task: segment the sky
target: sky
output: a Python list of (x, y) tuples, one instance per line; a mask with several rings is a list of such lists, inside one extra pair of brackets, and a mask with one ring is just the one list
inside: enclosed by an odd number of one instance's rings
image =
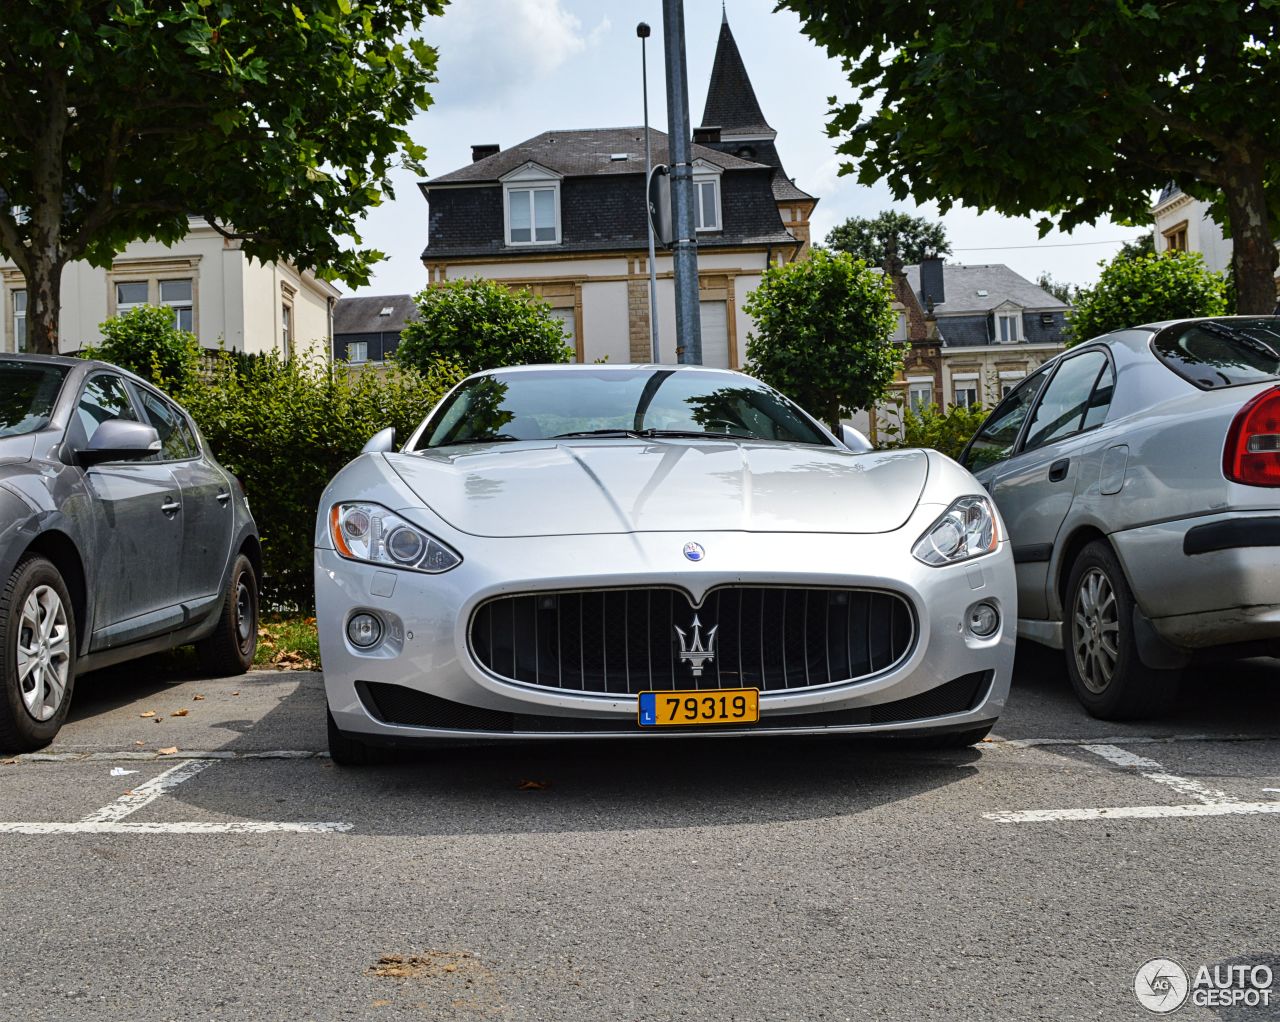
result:
[[(649, 22), (654, 32), (647, 42), (650, 124), (667, 130), (661, 0), (453, 0), (443, 17), (429, 19), (423, 35), (440, 53), (433, 105), (411, 124), (412, 135), (427, 148), (426, 175), (435, 178), (470, 163), (471, 144), (498, 143), (504, 148), (547, 131), (643, 124), (641, 44), (634, 31), (639, 21)], [(802, 35), (796, 15), (773, 11), (774, 0), (726, 0), (727, 16), (766, 119), (778, 133), (777, 144), (787, 172), (802, 189), (820, 198), (811, 227), (815, 242), (850, 216), (870, 217), (891, 208), (939, 220), (936, 207), (895, 202), (887, 186), (859, 185), (855, 175), (839, 176), (841, 160), (826, 132), (828, 97), (853, 98), (837, 63)], [(951, 262), (1004, 263), (1031, 280), (1046, 271), (1059, 281), (1082, 285), (1096, 282), (1099, 265), (1142, 231), (1105, 221), (1039, 239), (1035, 218), (1015, 219), (955, 206), (942, 218), (952, 247)], [(411, 172), (396, 172), (396, 197), (370, 212), (362, 233), (364, 244), (383, 250), (390, 257), (376, 267), (370, 285), (355, 294), (417, 293), (427, 283), (420, 257), (426, 241), (428, 207)], [(691, 122), (700, 124), (722, 16), (720, 0), (684, 0)]]

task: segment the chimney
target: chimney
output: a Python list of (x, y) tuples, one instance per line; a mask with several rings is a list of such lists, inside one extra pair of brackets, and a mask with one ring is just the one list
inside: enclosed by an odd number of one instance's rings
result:
[(500, 145), (496, 144), (473, 144), (471, 148), (472, 150), (472, 159), (473, 163), (497, 154), (500, 152)]
[(942, 258), (933, 255), (922, 260), (920, 264), (920, 299), (925, 308), (931, 311), (933, 306), (945, 303), (943, 264)]
[(716, 144), (721, 142), (721, 126), (702, 126), (694, 129), (693, 136), (693, 142), (696, 144)]

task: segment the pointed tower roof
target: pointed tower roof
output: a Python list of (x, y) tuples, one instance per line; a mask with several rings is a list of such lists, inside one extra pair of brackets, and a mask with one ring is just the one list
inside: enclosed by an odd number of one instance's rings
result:
[(728, 22), (726, 12), (723, 17), (702, 122), (704, 126), (719, 127), (724, 135), (772, 138), (776, 134), (766, 121), (756, 96)]

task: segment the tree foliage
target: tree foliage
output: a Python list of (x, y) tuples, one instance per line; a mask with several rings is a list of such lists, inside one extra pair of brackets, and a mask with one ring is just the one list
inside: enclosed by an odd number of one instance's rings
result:
[(1081, 286), (1057, 280), (1047, 271), (1042, 271), (1036, 281), (1037, 286), (1049, 293), (1065, 304), (1072, 305), (1082, 290)]
[(749, 336), (747, 371), (785, 394), (834, 429), (841, 419), (878, 401), (902, 365), (902, 350), (887, 341), (897, 322), (892, 307), (894, 295), (889, 279), (848, 254), (814, 250), (810, 259), (767, 268), (758, 287), (749, 296), (743, 308), (756, 322), (756, 330)]
[(452, 360), (470, 372), (515, 365), (569, 362), (572, 354), (561, 326), (544, 300), (525, 290), (514, 291), (499, 283), (482, 278), (462, 279), (423, 290), (416, 298), (418, 320), (405, 325), (396, 357), (400, 362), (423, 369), (440, 359)]
[(1129, 241), (1123, 243), (1121, 249), (1112, 257), (1112, 262), (1132, 259), (1155, 254), (1154, 231), (1150, 230)]
[(176, 328), (173, 311), (169, 308), (142, 305), (99, 324), (104, 339), (99, 345), (87, 347), (81, 352), (84, 357), (98, 358), (127, 369), (167, 390), (180, 391), (198, 370), (200, 361), (200, 348), (194, 335)]
[(249, 257), (284, 260), (362, 284), (380, 253), (359, 247), (358, 219), (393, 191), (389, 173), (399, 165), (419, 170), (424, 151), (406, 131), (410, 119), (429, 104), (437, 54), (416, 35), (428, 15), (441, 14), (446, 0), (299, 0), (287, 4), (255, 0), (7, 0), (0, 4), (0, 253), (14, 261), (28, 283), (29, 334), (35, 351), (56, 351), (60, 272), (65, 263), (83, 258), (104, 267), (131, 241), (150, 238), (171, 244), (185, 235), (193, 215), (240, 242)]
[(800, 16), (804, 32), (845, 62), (858, 98), (835, 108), (828, 128), (864, 184), (885, 180), (898, 200), (936, 201), (944, 214), (955, 201), (1017, 217), (1047, 212), (1040, 229), (1047, 232), (1054, 218), (1064, 230), (1108, 216), (1131, 223), (1148, 220), (1152, 192), (1171, 180), (1196, 197), (1224, 196), (1241, 312), (1268, 313), (1274, 304), (1275, 226), (1280, 220), (1280, 0), (1116, 0), (1021, 0), (1017, 3), (940, 4), (926, 0), (780, 0)]
[(943, 224), (887, 209), (873, 218), (851, 217), (828, 233), (825, 244), (831, 248), (849, 253), (873, 266), (882, 266), (891, 241), (898, 257), (905, 264), (917, 264), (926, 257), (947, 255), (952, 251)]
[(1228, 311), (1227, 284), (1221, 275), (1207, 270), (1199, 253), (1170, 252), (1160, 256), (1148, 255), (1130, 259), (1117, 259), (1106, 265), (1096, 286), (1080, 293), (1068, 319), (1071, 343), (1079, 343), (1107, 332), (1139, 325), (1186, 317), (1222, 315)]

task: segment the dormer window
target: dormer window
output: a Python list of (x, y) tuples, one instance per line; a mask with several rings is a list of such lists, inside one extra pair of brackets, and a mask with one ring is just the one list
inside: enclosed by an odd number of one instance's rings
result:
[(694, 201), (695, 227), (697, 231), (719, 231), (723, 229), (719, 186), (721, 169), (703, 160), (697, 160), (694, 164)]
[(995, 338), (998, 343), (1016, 343), (1022, 341), (1022, 315), (1020, 310), (1016, 311), (1001, 310), (995, 313)]
[(560, 223), (559, 176), (533, 163), (529, 163), (503, 178), (506, 231), (506, 244), (513, 246), (558, 244), (561, 240)]

